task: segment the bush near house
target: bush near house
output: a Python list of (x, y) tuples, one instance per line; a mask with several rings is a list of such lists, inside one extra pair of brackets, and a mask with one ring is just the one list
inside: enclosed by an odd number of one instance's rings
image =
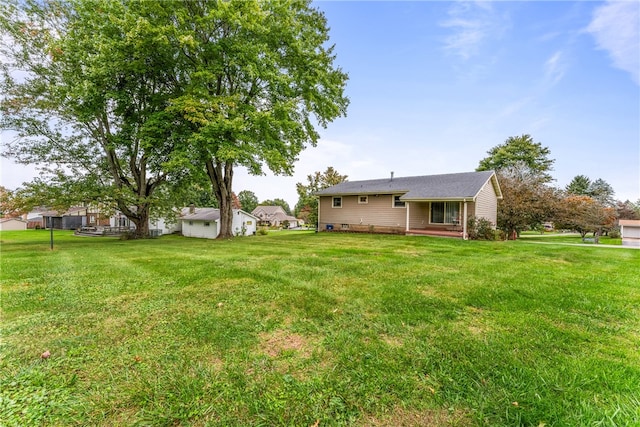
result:
[(477, 218), (473, 216), (468, 218), (467, 225), (467, 231), (469, 239), (474, 240), (495, 240), (500, 239), (501, 233), (495, 229), (494, 225), (490, 221), (485, 218)]

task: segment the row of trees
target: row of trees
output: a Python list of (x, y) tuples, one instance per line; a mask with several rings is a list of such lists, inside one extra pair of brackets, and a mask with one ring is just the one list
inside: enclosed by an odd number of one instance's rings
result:
[(552, 222), (556, 228), (580, 231), (583, 236), (588, 232), (601, 233), (614, 227), (617, 219), (640, 219), (640, 199), (635, 203), (628, 201), (615, 201), (613, 188), (602, 179), (591, 180), (583, 175), (578, 175), (562, 190), (551, 185), (553, 180), (551, 173), (554, 160), (549, 158), (550, 150), (533, 140), (529, 134), (515, 137), (510, 137), (502, 144), (495, 147), (488, 151), (488, 157), (480, 161), (477, 170), (495, 170), (498, 174), (500, 186), (504, 197), (498, 204), (498, 228), (502, 230), (511, 238), (516, 238), (523, 230), (541, 229), (544, 223)]
[(16, 139), (4, 145), (2, 154), (22, 163), (41, 165), (43, 175), (20, 190), (19, 197), (34, 204), (63, 208), (76, 203), (89, 202), (120, 210), (135, 224), (138, 236), (147, 235), (149, 215), (161, 215), (199, 195), (206, 200), (212, 193), (221, 210), (221, 238), (231, 237), (233, 171), (236, 166), (244, 166), (253, 174), (261, 175), (266, 167), (276, 174), (290, 174), (299, 153), (307, 146), (318, 143), (317, 128), (346, 113), (348, 101), (344, 94), (347, 75), (334, 64), (333, 47), (328, 44), (328, 29), (325, 16), (311, 5), (310, 0), (273, 2), (248, 1), (168, 2), (128, 0), (47, 0), (6, 0), (0, 18), (0, 51), (1, 129), (12, 131)]

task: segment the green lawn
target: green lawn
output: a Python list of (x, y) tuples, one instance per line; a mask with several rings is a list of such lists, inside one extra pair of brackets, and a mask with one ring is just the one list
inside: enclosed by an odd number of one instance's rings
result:
[(302, 232), (282, 232), (222, 242), (172, 236), (140, 241), (74, 237), (70, 233), (56, 232), (54, 250), (50, 252), (48, 231), (2, 232), (2, 338), (0, 350), (0, 425), (7, 426), (148, 426), (403, 426), (453, 425), (462, 426), (640, 426), (640, 250), (508, 242), (479, 242), (439, 238)]
[[(530, 231), (521, 233), (521, 239), (528, 241), (541, 241), (547, 243), (560, 243), (583, 244), (596, 244), (589, 240), (584, 241), (579, 233), (546, 232), (542, 234), (538, 232)], [(622, 238), (612, 238), (608, 236), (599, 236), (599, 244), (622, 246)], [(588, 233), (585, 237), (588, 239), (593, 239), (593, 233)]]

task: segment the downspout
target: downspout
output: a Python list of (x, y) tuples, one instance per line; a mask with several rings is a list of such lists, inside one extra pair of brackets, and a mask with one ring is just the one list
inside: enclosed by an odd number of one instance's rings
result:
[(408, 233), (409, 231), (409, 225), (410, 211), (409, 213), (410, 207), (410, 202), (406, 202), (406, 222), (405, 233)]
[(467, 202), (465, 198), (463, 201), (463, 240), (468, 240), (467, 225), (467, 214), (468, 216), (467, 207)]
[(315, 229), (316, 233), (320, 231), (319, 229), (320, 227), (320, 213), (321, 197), (318, 197), (317, 210), (317, 223)]

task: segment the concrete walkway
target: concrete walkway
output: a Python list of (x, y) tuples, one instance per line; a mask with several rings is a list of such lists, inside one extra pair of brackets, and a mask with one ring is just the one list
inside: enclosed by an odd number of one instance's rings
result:
[(529, 241), (525, 238), (523, 239), (521, 238), (518, 240), (533, 244), (553, 245), (574, 246), (586, 247), (603, 248), (628, 249), (633, 249), (638, 250), (640, 247), (627, 246), (617, 245), (597, 244), (593, 243), (590, 244), (586, 243), (575, 243), (553, 242)]

